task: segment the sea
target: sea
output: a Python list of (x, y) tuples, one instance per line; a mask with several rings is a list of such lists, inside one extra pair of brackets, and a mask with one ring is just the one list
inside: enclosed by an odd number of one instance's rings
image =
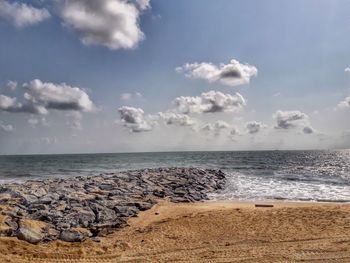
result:
[(314, 151), (269, 151), (181, 152), (131, 153), (85, 154), (41, 155), (24, 155), (0, 156), (0, 184), (12, 182), (23, 182), (27, 180), (57, 177), (90, 176), (128, 170), (162, 167), (191, 167), (220, 169), (227, 174), (227, 184), (225, 189), (209, 196), (213, 200), (278, 200), (311, 201), (350, 202), (350, 150), (316, 150)]

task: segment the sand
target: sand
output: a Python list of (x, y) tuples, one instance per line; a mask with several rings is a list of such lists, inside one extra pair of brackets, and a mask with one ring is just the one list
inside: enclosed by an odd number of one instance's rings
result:
[(18, 263), (27, 262), (113, 262), (350, 262), (350, 206), (345, 204), (273, 202), (274, 208), (256, 208), (254, 204), (263, 202), (207, 202), (191, 204), (175, 204), (163, 201), (149, 210), (141, 213), (137, 217), (129, 220), (130, 226), (123, 229), (102, 239), (100, 243), (89, 240), (82, 243), (67, 243), (60, 241), (56, 241), (45, 244), (32, 245), (14, 238), (0, 238), (0, 262), (14, 262)]

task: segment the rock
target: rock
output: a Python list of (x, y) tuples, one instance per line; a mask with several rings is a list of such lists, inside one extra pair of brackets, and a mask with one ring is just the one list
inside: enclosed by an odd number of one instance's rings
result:
[(82, 228), (72, 228), (69, 230), (63, 230), (60, 235), (60, 239), (67, 242), (79, 242), (83, 241), (92, 236), (92, 234), (89, 230)]
[(40, 197), (41, 197), (47, 194), (47, 192), (44, 188), (40, 187), (37, 188), (33, 191), (29, 194), (31, 194), (39, 198)]
[(39, 203), (46, 204), (50, 204), (56, 200), (60, 199), (59, 198), (59, 195), (55, 193), (50, 193), (42, 197), (38, 200)]
[(59, 238), (60, 232), (54, 228), (50, 227), (51, 228), (45, 229), (45, 232), (46, 234), (43, 240), (44, 241), (48, 241), (57, 240)]
[(115, 220), (116, 218), (116, 214), (112, 209), (106, 208), (102, 208), (100, 207), (99, 209), (95, 211), (96, 215), (96, 222), (100, 223), (111, 222)]
[(159, 190), (157, 189), (153, 191), (153, 195), (155, 195), (157, 197), (164, 198), (166, 195), (164, 191), (163, 190)]
[(22, 196), (24, 199), (24, 203), (26, 204), (30, 204), (35, 202), (39, 199), (34, 195), (30, 194), (22, 194)]
[(70, 229), (71, 225), (68, 223), (57, 223), (56, 226), (57, 229), (65, 230)]
[(89, 208), (84, 208), (86, 209), (80, 208), (74, 208), (73, 211), (74, 211), (78, 214), (79, 220), (79, 225), (81, 225), (83, 227), (88, 227), (89, 224), (95, 221), (96, 217), (94, 212)]
[(174, 190), (174, 194), (181, 196), (183, 196), (188, 192), (186, 191), (185, 191), (183, 187), (179, 188), (181, 187), (177, 188)]
[(16, 234), (18, 238), (18, 239), (27, 241), (28, 242), (34, 244), (36, 244), (43, 240), (45, 236), (44, 232), (44, 228), (48, 226), (44, 223), (40, 221), (31, 220), (25, 219), (27, 220), (20, 220), (19, 227)]
[(68, 178), (63, 179), (55, 178), (40, 180), (31, 180), (21, 184), (12, 183), (0, 186), (0, 214), (4, 217), (0, 217), (0, 235), (10, 236), (14, 235), (21, 239), (34, 243), (59, 239), (71, 242), (79, 242), (88, 238), (106, 235), (126, 225), (128, 218), (137, 216), (139, 212), (150, 209), (159, 198), (168, 198), (173, 202), (193, 202), (208, 199), (208, 193), (224, 188), (225, 182), (225, 176), (222, 171), (191, 168), (160, 168), (158, 169), (147, 169), (114, 173), (106, 175)]
[(63, 198), (63, 200), (65, 200), (81, 202), (89, 200), (93, 200), (97, 197), (95, 195), (83, 193), (84, 192), (72, 192)]
[(138, 207), (138, 210), (143, 211), (145, 211), (153, 207), (154, 203), (155, 202), (148, 201), (150, 202), (142, 202), (136, 203), (134, 204), (137, 209)]

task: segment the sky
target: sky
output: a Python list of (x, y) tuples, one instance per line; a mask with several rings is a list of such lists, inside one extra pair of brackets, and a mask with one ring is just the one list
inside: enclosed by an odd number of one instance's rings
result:
[(151, 0), (27, 0), (0, 0), (0, 154), (29, 154), (216, 150), (277, 150), (350, 148), (350, 2), (339, 0), (267, 0), (263, 1), (255, 0), (181, 0), (173, 1)]

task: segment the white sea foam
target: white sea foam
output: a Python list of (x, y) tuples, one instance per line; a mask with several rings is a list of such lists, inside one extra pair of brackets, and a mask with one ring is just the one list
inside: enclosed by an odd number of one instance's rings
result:
[(226, 188), (222, 191), (210, 195), (211, 200), (279, 200), (314, 201), (327, 201), (350, 202), (350, 186), (348, 185), (326, 184), (321, 182), (310, 181), (312, 182), (305, 182), (296, 180), (294, 181), (290, 181), (281, 179), (281, 176), (275, 178), (262, 176), (246, 175), (236, 172), (231, 172), (228, 177)]

